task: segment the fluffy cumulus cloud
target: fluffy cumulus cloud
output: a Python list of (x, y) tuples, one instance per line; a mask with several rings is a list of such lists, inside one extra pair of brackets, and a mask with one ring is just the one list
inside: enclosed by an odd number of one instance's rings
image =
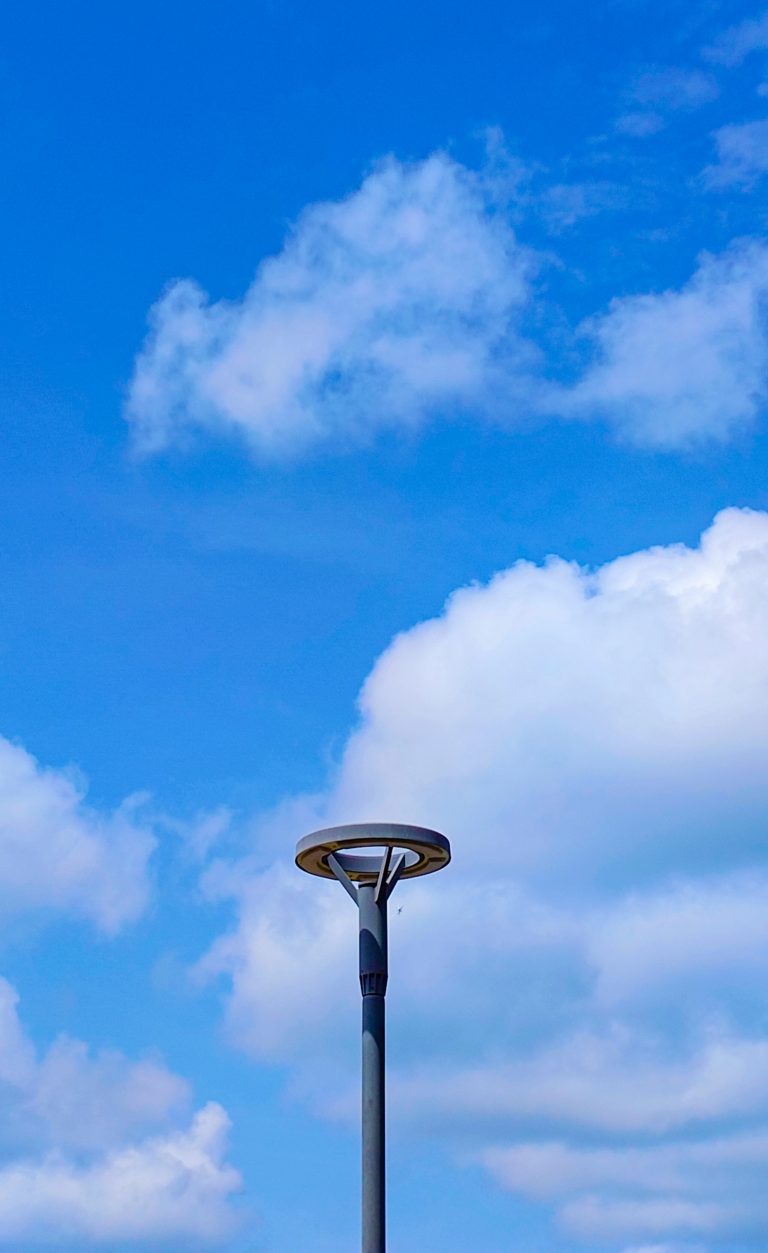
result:
[[(383, 813), (463, 833), (473, 851), (493, 851), (496, 861), (529, 875), (566, 876), (570, 893), (578, 880), (590, 885), (598, 871), (635, 882), (643, 868), (684, 869), (691, 854), (706, 849), (713, 858), (748, 859), (762, 846), (754, 824), (768, 798), (763, 767), (768, 731), (768, 581), (768, 516), (735, 510), (722, 513), (696, 550), (677, 545), (633, 554), (592, 572), (553, 558), (543, 567), (521, 562), (485, 585), (457, 591), (442, 616), (400, 636), (378, 662), (361, 695), (362, 723), (348, 744), (331, 804), (333, 816), (354, 813), (365, 819)], [(748, 831), (734, 848), (730, 821), (737, 815)]]
[(66, 1240), (93, 1243), (133, 1241), (157, 1244), (178, 1237), (201, 1242), (221, 1240), (236, 1223), (230, 1199), (240, 1186), (239, 1176), (225, 1160), (229, 1122), (224, 1109), (212, 1102), (190, 1118), (188, 1085), (155, 1057), (131, 1061), (116, 1050), (93, 1053), (83, 1042), (60, 1036), (42, 1053), (30, 1040), (19, 1018), (17, 992), (6, 980), (0, 978), (0, 1095), (3, 1111), (3, 1161), (0, 1165), (0, 1242), (15, 1246)]
[[(482, 1161), (501, 1186), (553, 1208), (569, 1237), (622, 1250), (732, 1250), (740, 1240), (768, 1234), (763, 1183), (768, 1163), (768, 1051), (762, 993), (768, 974), (768, 884), (764, 832), (768, 786), (768, 514), (727, 509), (693, 548), (677, 545), (638, 552), (591, 571), (553, 558), (542, 567), (520, 562), (489, 582), (455, 592), (440, 616), (398, 636), (375, 665), (360, 698), (360, 716), (327, 794), (300, 799), (280, 812), (286, 841), (304, 824), (385, 818), (442, 827), (454, 840), (454, 866), (441, 876), (401, 886), (393, 919), (393, 1112), (406, 1134), (438, 1137), (464, 1160)], [(289, 867), (242, 863), (212, 870), (208, 889), (237, 899), (238, 921), (203, 960), (202, 971), (228, 979), (231, 1033), (256, 1056), (293, 1063), (296, 1089), (327, 1117), (354, 1118), (357, 1102), (344, 1072), (347, 1042), (354, 1046), (354, 916), (340, 888), (302, 878)], [(322, 1090), (315, 1086), (319, 1051), (326, 1063)]]
[(606, 313), (589, 320), (582, 329), (594, 349), (593, 359), (570, 392), (559, 392), (552, 406), (575, 416), (600, 415), (633, 443), (664, 448), (684, 447), (704, 440), (725, 440), (752, 424), (765, 405), (768, 368), (765, 304), (768, 287), (768, 248), (760, 241), (739, 242), (719, 256), (704, 255), (690, 281), (680, 289), (615, 298)]
[(23, 912), (56, 911), (88, 918), (106, 933), (112, 933), (141, 914), (148, 896), (147, 864), (156, 840), (141, 817), (137, 800), (130, 800), (114, 811), (104, 813), (86, 805), (84, 782), (71, 772), (47, 769), (39, 764), (24, 748), (0, 737), (0, 901), (5, 919)]
[(514, 378), (526, 369), (531, 352), (515, 329), (528, 298), (529, 255), (519, 247), (503, 214), (495, 209), (492, 183), (442, 154), (409, 166), (392, 159), (379, 164), (355, 193), (341, 201), (316, 204), (305, 210), (280, 254), (263, 262), (246, 296), (236, 302), (211, 302), (194, 281), (174, 282), (152, 311), (150, 336), (136, 365), (126, 411), (140, 449), (154, 452), (196, 429), (239, 434), (259, 454), (288, 455), (318, 441), (360, 442), (382, 427), (414, 427), (428, 414), (470, 406), (486, 410), (502, 375), (512, 402)]
[(201, 1109), (187, 1129), (152, 1138), (113, 1151), (84, 1165), (57, 1153), (38, 1159), (15, 1161), (0, 1167), (0, 1240), (16, 1248), (18, 1243), (61, 1242), (62, 1238), (89, 1244), (130, 1241), (156, 1248), (170, 1240), (198, 1244), (219, 1243), (234, 1230), (235, 1220), (229, 1201), (240, 1185), (238, 1173), (223, 1160), (229, 1121), (222, 1107), (212, 1103)]

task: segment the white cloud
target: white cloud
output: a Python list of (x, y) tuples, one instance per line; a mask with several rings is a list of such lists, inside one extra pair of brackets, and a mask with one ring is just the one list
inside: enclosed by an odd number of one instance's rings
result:
[(569, 1230), (585, 1238), (609, 1240), (661, 1236), (706, 1236), (718, 1247), (723, 1237), (759, 1234), (768, 1222), (768, 1208), (762, 1183), (768, 1163), (768, 1132), (760, 1131), (703, 1141), (681, 1141), (660, 1145), (623, 1148), (574, 1148), (557, 1141), (521, 1144), (487, 1150), (483, 1159), (502, 1186), (530, 1197), (558, 1201), (562, 1221)]
[(619, 1028), (601, 1036), (585, 1033), (572, 1035), (531, 1054), (500, 1063), (484, 1061), (471, 1069), (451, 1070), (443, 1066), (437, 1075), (430, 1064), (401, 1074), (393, 1086), (393, 1097), (405, 1119), (448, 1130), (471, 1127), (474, 1135), (499, 1129), (560, 1127), (613, 1135), (646, 1133), (657, 1134), (768, 1114), (768, 1041), (715, 1036), (692, 1052), (687, 1045), (675, 1056), (667, 1056), (660, 1044)]
[(642, 1147), (627, 1149), (573, 1149), (560, 1142), (537, 1142), (487, 1150), (486, 1161), (502, 1177), (505, 1184), (531, 1196), (556, 1197), (579, 1191), (589, 1191), (607, 1182), (624, 1190), (642, 1193), (675, 1193), (679, 1189), (681, 1170), (694, 1167), (694, 1181), (703, 1191), (711, 1187), (711, 1181), (705, 1183), (702, 1174), (706, 1169), (724, 1162), (740, 1166), (765, 1161), (768, 1154), (768, 1135), (761, 1133), (702, 1142), (695, 1141), (674, 1142), (663, 1147)]
[[(441, 616), (400, 635), (379, 659), (360, 696), (361, 724), (350, 737), (331, 793), (302, 816), (304, 823), (382, 817), (442, 826), (455, 840), (455, 862), (463, 882), (485, 883), (488, 858), (502, 880), (512, 874), (556, 893), (562, 883), (571, 903), (600, 889), (609, 896), (669, 872), (748, 867), (762, 855), (758, 822), (768, 800), (765, 754), (768, 737), (768, 515), (744, 510), (724, 511), (694, 550), (678, 545), (631, 554), (593, 572), (553, 559), (541, 568), (522, 561), (489, 582), (454, 593)], [(763, 879), (759, 877), (689, 889), (654, 891), (643, 907), (665, 929), (676, 916), (692, 937), (685, 949), (698, 948), (703, 913), (729, 927), (739, 895), (745, 924), (757, 935)], [(245, 877), (254, 904), (244, 906), (264, 943), (282, 945), (289, 926), (275, 923), (269, 902), (290, 918), (312, 907), (337, 926), (337, 907), (327, 888), (275, 872), (275, 882)], [(627, 908), (626, 961), (644, 962), (642, 925), (631, 898)], [(616, 918), (602, 906), (595, 911), (591, 960), (610, 947)], [(236, 944), (223, 964), (249, 963)], [(484, 893), (473, 910), (493, 909), (493, 894)], [(414, 903), (433, 889), (408, 886)], [(438, 890), (442, 899), (450, 890), (451, 870)], [(289, 807), (286, 822), (296, 823), (296, 811)], [(322, 931), (317, 915), (307, 927)], [(334, 930), (336, 952), (345, 942)]]
[(752, 53), (768, 48), (768, 11), (756, 17), (747, 19), (725, 30), (709, 47), (704, 50), (704, 54), (710, 61), (732, 67), (739, 65)]
[[(768, 514), (734, 509), (723, 511), (695, 549), (679, 545), (636, 552), (591, 572), (553, 558), (540, 568), (524, 562), (452, 596), (441, 615), (400, 635), (378, 660), (361, 694), (359, 716), (326, 795), (289, 802), (267, 821), (269, 847), (280, 833), (284, 846), (310, 825), (380, 818), (437, 825), (454, 840), (454, 863), (444, 875), (400, 887), (392, 920), (392, 1035), (399, 1045), (392, 1081), (393, 1109), (414, 1134), (438, 1133), (462, 1155), (555, 1136), (568, 1153), (589, 1152), (594, 1180), (552, 1200), (574, 1231), (640, 1245), (694, 1239), (723, 1250), (760, 1210), (762, 1190), (751, 1174), (731, 1209), (721, 1188), (707, 1198), (688, 1186), (694, 1169), (682, 1161), (679, 1188), (641, 1189), (625, 1196), (615, 1179), (626, 1153), (664, 1151), (683, 1134), (706, 1155), (711, 1146), (758, 1134), (768, 1118), (768, 1048), (760, 1002), (766, 971), (764, 820), (768, 794)], [(348, 1059), (356, 1043), (355, 914), (338, 886), (303, 878), (292, 867), (218, 866), (208, 878), (212, 888), (237, 899), (238, 921), (201, 964), (204, 971), (230, 980), (229, 1023), (238, 1041), (258, 1057), (291, 1062), (295, 1090), (327, 1116), (347, 1118), (357, 1101), (350, 1097)], [(712, 1177), (722, 1157), (712, 1148)], [(323, 1089), (315, 1083), (322, 1054)]]
[(130, 800), (111, 813), (102, 813), (86, 805), (84, 785), (70, 773), (44, 768), (23, 748), (0, 737), (0, 903), (5, 919), (27, 911), (53, 910), (88, 918), (109, 935), (141, 914), (148, 897), (147, 863), (155, 845), (154, 837), (138, 816), (136, 802)]
[(711, 189), (731, 188), (736, 185), (749, 190), (761, 176), (768, 172), (768, 118), (750, 122), (724, 126), (713, 133), (717, 151), (717, 163), (707, 167), (703, 174), (705, 184)]
[(199, 430), (240, 435), (257, 454), (288, 456), (322, 440), (356, 444), (387, 427), (414, 428), (429, 414), (489, 407), (502, 378), (510, 406), (515, 401), (516, 379), (528, 369), (532, 351), (517, 332), (521, 309), (527, 304), (530, 257), (517, 243), (503, 213), (496, 211), (492, 182), (440, 153), (411, 166), (392, 159), (379, 163), (357, 191), (342, 201), (314, 204), (305, 210), (280, 254), (263, 262), (250, 289), (240, 301), (212, 303), (190, 279), (173, 283), (151, 313), (151, 333), (136, 366), (126, 410), (140, 451), (155, 452)]
[(91, 1052), (84, 1043), (61, 1035), (42, 1053), (31, 1043), (19, 1019), (16, 989), (0, 978), (0, 1097), (3, 1109), (2, 1141), (4, 1162), (0, 1167), (0, 1243), (76, 1240), (162, 1240), (174, 1236), (201, 1240), (221, 1238), (233, 1229), (234, 1217), (229, 1205), (231, 1194), (239, 1189), (239, 1176), (224, 1160), (229, 1121), (222, 1107), (209, 1103), (184, 1127), (174, 1126), (180, 1117), (187, 1121), (189, 1086), (152, 1056), (133, 1062), (117, 1051)]
[[(763, 1133), (735, 1136), (709, 1141), (682, 1141), (652, 1148), (607, 1149), (571, 1148), (560, 1141), (523, 1144), (487, 1150), (485, 1163), (503, 1186), (532, 1198), (558, 1200), (564, 1227), (584, 1238), (613, 1240), (664, 1235), (704, 1235), (718, 1243), (720, 1238), (749, 1233), (768, 1219), (768, 1208), (756, 1188), (768, 1162), (768, 1136)], [(664, 1250), (678, 1247), (659, 1245)], [(759, 1199), (755, 1210), (755, 1191)]]
[[(417, 1053), (425, 1039), (432, 1054), (437, 1046), (436, 1022), (444, 1022), (447, 1055), (454, 1059), (462, 1041), (471, 1055), (501, 1029), (512, 1035), (534, 1014), (540, 1026), (547, 1014), (541, 996), (562, 988), (563, 1004), (552, 1009), (555, 1025), (569, 1002), (571, 983), (583, 981), (584, 955), (578, 952), (581, 926), (555, 909), (528, 899), (514, 884), (504, 880), (497, 887), (469, 881), (435, 894), (427, 885), (410, 884), (397, 900), (402, 912), (393, 912), (390, 925), (393, 970), (397, 970), (397, 998), (392, 1011), (408, 1025), (406, 1045)], [(238, 902), (238, 925), (217, 941), (198, 967), (200, 977), (224, 976), (232, 983), (226, 1013), (230, 1033), (239, 1045), (261, 1060), (291, 1062), (316, 1074), (316, 1061), (323, 1058), (324, 1109), (346, 1118), (346, 1087), (356, 1043), (357, 989), (356, 915), (349, 901), (340, 898), (332, 883), (316, 883), (279, 864), (263, 874), (241, 866), (231, 875), (228, 891)], [(514, 998), (499, 994), (499, 987), (519, 987)]]
[(261, 1059), (282, 1060), (293, 1055), (292, 1041), (300, 1055), (305, 1051), (307, 1037), (325, 1037), (339, 1022), (338, 1008), (346, 999), (344, 992), (355, 987), (354, 915), (338, 908), (339, 902), (334, 893), (312, 893), (307, 882), (280, 865), (265, 873), (235, 878), (229, 890), (240, 898), (241, 922), (235, 933), (219, 938), (197, 969), (201, 979), (224, 974), (232, 977), (233, 993), (229, 1006), (230, 1027), (240, 1044)]
[[(515, 209), (535, 213), (551, 232), (560, 232), (580, 218), (621, 202), (622, 190), (607, 182), (534, 186), (515, 163), (492, 153), (484, 172), (472, 171), (442, 153), (409, 165), (391, 158), (379, 164), (355, 192), (343, 200), (308, 206), (278, 255), (263, 261), (242, 300), (213, 302), (188, 278), (171, 284), (151, 313), (151, 331), (136, 363), (126, 407), (136, 449), (149, 454), (203, 435), (237, 437), (258, 457), (292, 457), (322, 444), (359, 447), (386, 429), (412, 433), (429, 419), (457, 417), (514, 425), (522, 419), (550, 416), (603, 420), (637, 445), (677, 449), (704, 440), (727, 440), (751, 425), (765, 403), (768, 352), (762, 308), (768, 276), (768, 248), (759, 240), (738, 241), (720, 256), (703, 256), (691, 280), (680, 289), (619, 297), (578, 329), (592, 350), (580, 376), (570, 387), (545, 380), (544, 352), (525, 333), (525, 320), (540, 327), (562, 316), (533, 290), (534, 253), (517, 243), (510, 224)], [(645, 134), (661, 126), (665, 110), (696, 107), (716, 90), (707, 74), (669, 69), (646, 74), (635, 86), (635, 108), (619, 124), (631, 134)], [(716, 132), (721, 161), (704, 173), (709, 186), (752, 178), (763, 168), (762, 122)]]
[(0, 978), (0, 1090), (3, 1097), (5, 1134), (11, 1133), (25, 1142), (50, 1147), (95, 1151), (106, 1148), (128, 1135), (163, 1124), (172, 1115), (188, 1105), (188, 1085), (154, 1057), (131, 1061), (114, 1049), (93, 1054), (84, 1042), (61, 1035), (41, 1055), (30, 1041), (18, 1017), (18, 994), (6, 980)]
[(596, 995), (606, 1007), (646, 1003), (674, 1002), (684, 987), (687, 998), (718, 997), (726, 985), (731, 994), (748, 995), (751, 988), (768, 977), (768, 880), (764, 873), (742, 873), (669, 885), (656, 892), (632, 895), (591, 918), (585, 945), (598, 976)]
[(593, 343), (597, 357), (570, 391), (561, 390), (551, 397), (551, 407), (574, 417), (595, 416), (605, 419), (624, 437), (637, 444), (666, 448), (684, 447), (705, 440), (726, 440), (750, 426), (766, 403), (768, 372), (768, 345), (763, 307), (768, 289), (768, 247), (757, 241), (743, 241), (719, 256), (704, 255), (690, 281), (680, 289), (613, 299), (607, 313), (587, 321), (581, 330)]
[[(633, 882), (650, 868), (684, 869), (720, 857), (750, 860), (762, 848), (750, 825), (768, 801), (768, 778), (764, 769), (768, 722), (768, 515), (744, 510), (723, 511), (696, 550), (677, 545), (634, 553), (592, 572), (554, 558), (541, 568), (522, 561), (483, 586), (465, 587), (451, 597), (442, 616), (400, 635), (377, 662), (360, 695), (361, 726), (349, 739), (325, 817), (387, 818), (443, 827), (456, 837), (464, 874), (475, 857), (492, 856), (496, 867), (554, 880), (567, 875), (569, 894), (599, 873)], [(742, 841), (733, 841), (733, 823), (742, 823)]]
[(90, 1149), (112, 1144), (117, 1138), (138, 1127), (155, 1124), (166, 1119), (177, 1106), (187, 1104), (188, 1086), (162, 1064), (151, 1058), (131, 1063), (116, 1051), (105, 1051), (93, 1056), (83, 1042), (60, 1036), (40, 1060), (33, 1085), (23, 1101), (24, 1115), (37, 1119), (52, 1142)]
[(30, 1040), (26, 1036), (17, 1014), (18, 996), (14, 988), (5, 980), (0, 977), (0, 1083), (5, 1091), (25, 1094), (34, 1089), (37, 1072), (37, 1060), (35, 1050)]
[(0, 1168), (0, 1241), (18, 1246), (18, 1242), (61, 1242), (62, 1238), (97, 1243), (112, 1241), (151, 1242), (155, 1249), (159, 1241), (184, 1239), (196, 1243), (218, 1242), (231, 1233), (235, 1223), (229, 1200), (241, 1185), (237, 1172), (223, 1161), (229, 1121), (222, 1107), (211, 1103), (198, 1112), (189, 1128), (120, 1148), (86, 1165), (56, 1153), (38, 1160), (18, 1160)]

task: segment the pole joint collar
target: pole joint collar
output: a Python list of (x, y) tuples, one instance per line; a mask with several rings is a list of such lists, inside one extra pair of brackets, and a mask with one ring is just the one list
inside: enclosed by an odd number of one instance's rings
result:
[(387, 991), (388, 977), (387, 973), (378, 971), (360, 972), (360, 983), (362, 996), (385, 996)]

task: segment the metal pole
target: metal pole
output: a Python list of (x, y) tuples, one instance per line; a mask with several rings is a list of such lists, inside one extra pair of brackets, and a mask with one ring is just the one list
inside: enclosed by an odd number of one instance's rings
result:
[[(387, 900), (401, 878), (432, 873), (450, 862), (450, 845), (446, 837), (431, 829), (388, 823), (370, 823), (339, 826), (310, 833), (297, 843), (296, 862), (300, 869), (323, 878), (336, 877), (359, 909), (359, 969), (362, 998), (362, 1253), (386, 1253), (385, 1154), (385, 1001), (388, 977), (387, 924)], [(360, 849), (379, 849), (379, 853), (360, 853)]]
[(379, 891), (379, 885), (362, 884), (358, 887), (360, 952), (360, 981), (362, 996), (362, 1253), (386, 1253), (385, 1212), (385, 1001), (388, 976), (387, 928), (387, 891)]

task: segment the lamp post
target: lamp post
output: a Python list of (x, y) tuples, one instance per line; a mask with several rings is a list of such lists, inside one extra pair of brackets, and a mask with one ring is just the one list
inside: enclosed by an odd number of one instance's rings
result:
[(296, 864), (300, 869), (320, 877), (338, 879), (359, 909), (359, 973), (362, 998), (362, 1253), (386, 1253), (385, 1142), (385, 1000), (388, 978), (387, 902), (399, 879), (433, 873), (448, 864), (451, 854), (447, 837), (429, 829), (399, 824), (371, 823), (333, 827), (311, 833), (297, 843)]

